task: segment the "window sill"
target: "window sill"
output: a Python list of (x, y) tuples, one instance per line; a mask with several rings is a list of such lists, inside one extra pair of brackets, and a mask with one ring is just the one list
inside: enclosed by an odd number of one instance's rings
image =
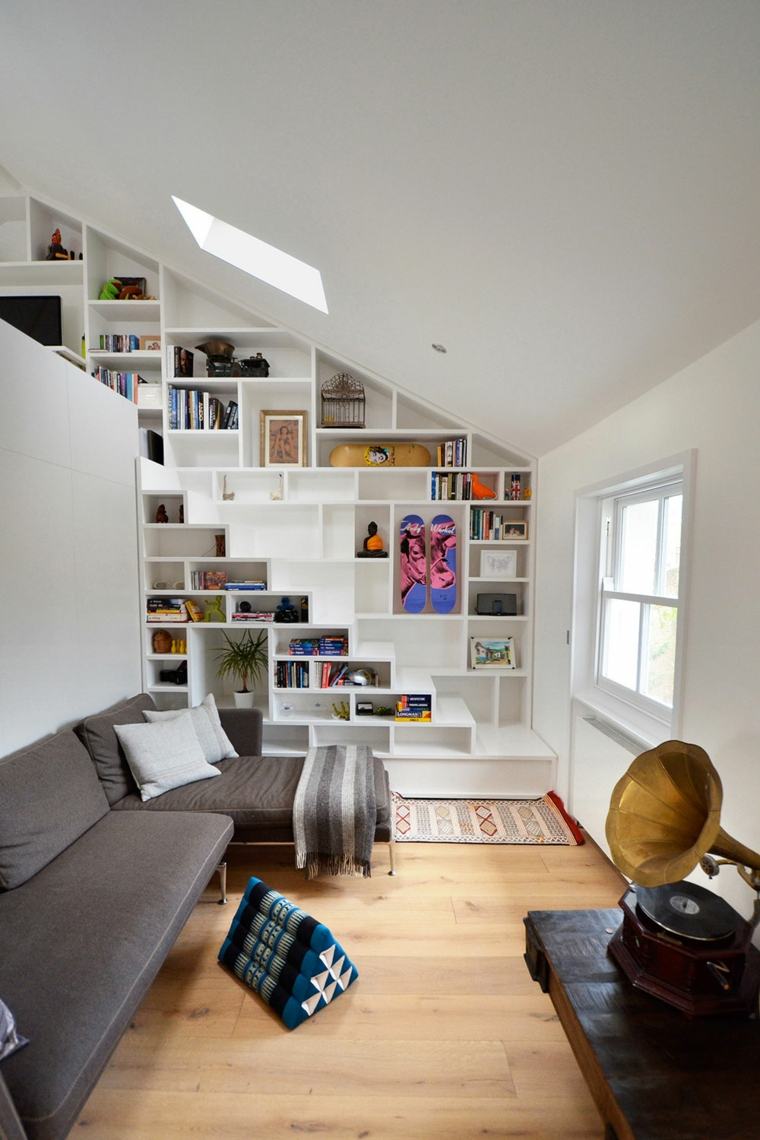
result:
[(608, 722), (615, 728), (632, 738), (642, 751), (646, 751), (671, 738), (671, 729), (667, 724), (599, 690), (585, 690), (574, 694), (573, 699)]

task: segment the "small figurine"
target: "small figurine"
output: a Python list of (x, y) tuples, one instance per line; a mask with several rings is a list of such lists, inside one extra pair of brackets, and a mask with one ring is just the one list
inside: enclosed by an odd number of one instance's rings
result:
[(479, 500), (496, 498), (496, 492), (485, 484), (481, 482), (477, 474), (473, 472), (471, 478), (471, 483), (473, 499)]
[(215, 540), (215, 556), (223, 559), (226, 555), (226, 543), (225, 534), (215, 534), (214, 538)]
[(50, 244), (48, 247), (48, 252), (46, 256), (46, 260), (69, 260), (69, 253), (61, 244), (62, 238), (60, 229), (56, 228), (52, 235)]
[(241, 601), (237, 606), (237, 612), (246, 614), (250, 614), (252, 611), (252, 606), (250, 602), (246, 601)]
[(512, 473), (511, 484), (509, 499), (514, 500), (520, 500), (521, 496), (521, 478), (519, 473)]
[(214, 596), (206, 605), (204, 622), (217, 622), (226, 623), (226, 615), (222, 608), (222, 600), (221, 596)]
[(332, 704), (331, 707), (332, 714), (334, 719), (348, 721), (350, 718), (350, 709), (348, 701), (340, 701)]
[(384, 548), (384, 544), (382, 539), (378, 533), (378, 526), (376, 522), (372, 521), (367, 526), (368, 533), (363, 542), (363, 549), (357, 552), (357, 557), (364, 558), (384, 558), (388, 556)]
[(164, 503), (160, 503), (156, 511), (155, 518), (155, 522), (159, 524), (167, 524), (169, 521), (169, 517)]
[(278, 604), (274, 612), (274, 621), (280, 623), (297, 623), (299, 620), (299, 612), (292, 603), (290, 598), (284, 596)]

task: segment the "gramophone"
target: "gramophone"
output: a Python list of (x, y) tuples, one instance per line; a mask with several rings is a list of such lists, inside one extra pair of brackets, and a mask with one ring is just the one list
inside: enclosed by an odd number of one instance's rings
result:
[[(610, 942), (609, 952), (634, 986), (693, 1016), (756, 1013), (760, 973), (760, 953), (752, 945), (752, 935), (760, 917), (760, 855), (731, 837), (720, 826), (722, 781), (706, 752), (699, 746), (678, 741), (668, 741), (638, 757), (614, 787), (605, 831), (615, 864), (633, 882), (620, 901), (624, 920)], [(732, 864), (756, 894), (753, 922), (746, 922), (720, 895), (682, 879), (698, 865), (712, 878), (724, 864)]]

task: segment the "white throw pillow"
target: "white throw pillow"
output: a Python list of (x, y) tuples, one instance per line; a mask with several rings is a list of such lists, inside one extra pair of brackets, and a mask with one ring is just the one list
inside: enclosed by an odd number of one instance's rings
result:
[(180, 716), (155, 723), (139, 723), (113, 726), (125, 754), (143, 801), (151, 799), (177, 787), (221, 775), (220, 771), (207, 763), (190, 718), (190, 710), (184, 710)]
[(188, 710), (143, 710), (144, 719), (150, 723), (170, 720), (189, 713), (191, 721), (207, 762), (213, 764), (225, 759), (239, 756), (223, 729), (214, 697), (210, 692), (200, 705)]

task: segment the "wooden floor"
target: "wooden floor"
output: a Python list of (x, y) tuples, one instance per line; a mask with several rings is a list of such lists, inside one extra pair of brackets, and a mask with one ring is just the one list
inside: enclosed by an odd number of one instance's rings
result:
[[(618, 875), (591, 844), (576, 848), (398, 844), (397, 878), (387, 877), (386, 848), (377, 848), (372, 879), (344, 878), (308, 883), (292, 867), (292, 848), (239, 848), (230, 869), (229, 906), (217, 906), (211, 890), (196, 908), (78, 1120), (90, 1138), (175, 1138), (276, 1139), (304, 1134), (335, 1138), (467, 1140), (472, 1137), (600, 1138), (599, 1119), (550, 1002), (530, 978), (522, 958), (524, 943), (522, 919), (527, 910), (612, 906), (622, 892)], [(249, 874), (256, 874), (329, 925), (359, 967), (360, 979), (339, 1001), (291, 1033), (254, 996), (219, 967), (215, 957)]]

